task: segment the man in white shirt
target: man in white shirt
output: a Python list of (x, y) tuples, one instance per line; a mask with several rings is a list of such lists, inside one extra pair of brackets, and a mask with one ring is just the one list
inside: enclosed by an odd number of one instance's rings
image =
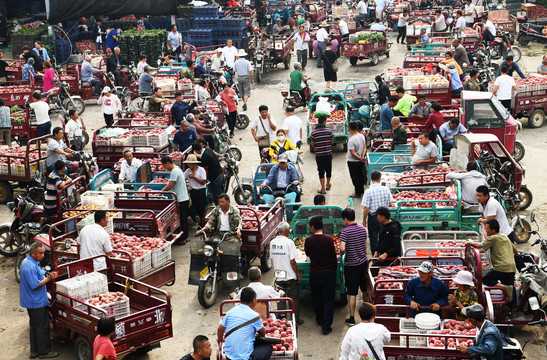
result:
[(210, 99), (210, 94), (206, 87), (207, 86), (207, 82), (205, 79), (201, 79), (199, 84), (195, 86), (195, 100), (198, 101), (202, 101)]
[(465, 29), (467, 25), (466, 21), (462, 14), (462, 11), (460, 10), (459, 9), (456, 13), (456, 23), (454, 29), (456, 31), (463, 29)]
[[(266, 313), (266, 309), (264, 305), (260, 306), (260, 299), (276, 299), (281, 297), (285, 295), (285, 292), (282, 290), (277, 291), (274, 287), (267, 285), (261, 284), (262, 276), (261, 271), (258, 267), (254, 266), (248, 269), (248, 277), (250, 282), (247, 287), (251, 288), (255, 291), (258, 302), (254, 310), (259, 313)], [(233, 299), (239, 299), (240, 297), (241, 290), (236, 293), (235, 291), (228, 295)], [(269, 302), (269, 311), (274, 310), (273, 303)]]
[(245, 112), (247, 109), (247, 103), (250, 96), (251, 90), (251, 84), (255, 85), (254, 84), (253, 71), (253, 67), (249, 61), (244, 57), (248, 55), (247, 54), (244, 49), (240, 49), (237, 54), (237, 59), (234, 63), (233, 68), (237, 76), (238, 80), (238, 84), (241, 96), (243, 100), (243, 104), (242, 108)]
[[(94, 219), (95, 223), (84, 227), (80, 232), (78, 240), (80, 247), (80, 259), (84, 259), (100, 255), (112, 256), (112, 248), (109, 235), (105, 229), (108, 224), (108, 218), (105, 210), (97, 210), (94, 214)], [(95, 272), (96, 271), (106, 268), (106, 259), (102, 257), (93, 260)]]
[(172, 53), (176, 54), (177, 58), (178, 56), (179, 61), (182, 61), (182, 37), (180, 33), (178, 33), (176, 25), (172, 25), (171, 31), (168, 35), (168, 46)]
[(300, 149), (302, 145), (302, 121), (299, 117), (294, 114), (295, 110), (292, 106), (287, 106), (286, 111), (286, 117), (283, 123), (283, 129), (285, 130), (285, 134), (288, 140), (290, 140), (296, 147)]
[(492, 21), (488, 20), (488, 15), (483, 15), (481, 18), (481, 22), (483, 25), (483, 37), (484, 41), (487, 45), (493, 40), (494, 40), (496, 33), (496, 28)]
[(31, 101), (28, 105), (34, 111), (36, 119), (37, 126), (37, 130), (36, 137), (40, 137), (51, 134), (51, 123), (49, 115), (49, 105), (45, 102), (41, 100), (41, 94), (38, 92), (33, 92)]
[(136, 170), (142, 165), (142, 161), (134, 158), (132, 153), (130, 150), (126, 150), (123, 154), (124, 159), (121, 163), (121, 168), (119, 178), (119, 183), (128, 182), (134, 182), (135, 178)]
[(216, 53), (216, 55), (211, 58), (211, 70), (215, 71), (219, 71), (221, 69), (223, 62), (223, 57), (222, 52), (223, 54), (223, 48), (217, 48)]
[(229, 39), (227, 40), (227, 44), (222, 50), (222, 56), (223, 56), (227, 66), (233, 68), (235, 62), (238, 49), (233, 46), (232, 45), (232, 41), (233, 40)]
[(384, 20), (383, 19), (383, 14), (387, 0), (377, 0), (376, 3), (376, 10), (375, 8), (376, 18), (380, 21)]
[(320, 25), (320, 29), (318, 30), (316, 35), (317, 41), (318, 56), (317, 57), (317, 67), (323, 67), (322, 60), (322, 55), (326, 48), (326, 44), (328, 41), (329, 35), (326, 29), (328, 25), (326, 21), (323, 21)]
[(334, 19), (336, 20), (335, 21), (338, 26), (342, 39), (343, 42), (347, 42), (349, 39), (349, 31), (347, 23), (343, 20), (338, 17)]
[(493, 219), (497, 220), (499, 224), (499, 232), (505, 235), (510, 239), (512, 243), (515, 243), (515, 239), (513, 231), (507, 219), (507, 216), (503, 207), (497, 200), (491, 197), (488, 186), (483, 185), (476, 188), (476, 195), (479, 205), (479, 209), (481, 213), (481, 217), (478, 221), (478, 225), (485, 224), (488, 220)]
[(512, 94), (512, 90), (517, 90), (518, 88), (515, 81), (513, 77), (512, 77), (507, 74), (508, 70), (507, 66), (501, 66), (500, 71), (501, 75), (496, 78), (492, 92), (498, 99), (507, 110), (509, 113), (511, 110)]
[(473, 25), (475, 21), (475, 11), (473, 3), (472, 5), (472, 0), (466, 0), (466, 4), (464, 10), (464, 15), (467, 26), (468, 27), (473, 27)]
[[(301, 278), (296, 261), (298, 255), (298, 251), (293, 241), (288, 238), (292, 227), (286, 222), (281, 222), (277, 228), (278, 236), (273, 239), (270, 244), (270, 254), (273, 264), (275, 275), (275, 284), (282, 287), (287, 297), (291, 298), (294, 302), (295, 308), (295, 315), (298, 326), (304, 322), (300, 318), (300, 304), (299, 285)], [(279, 309), (284, 309), (284, 303), (281, 303)]]
[(297, 54), (297, 60), (302, 66), (302, 70), (304, 70), (307, 64), (307, 58), (309, 43), (311, 39), (309, 34), (305, 32), (305, 28), (302, 24), (299, 27), (299, 32), (295, 36), (295, 47)]
[(377, 31), (386, 31), (387, 27), (380, 23), (381, 20), (377, 18), (378, 19), (375, 19), (374, 23), (370, 26), (370, 30)]
[[(262, 148), (269, 147), (271, 143), (275, 140), (275, 133), (277, 126), (275, 120), (268, 111), (268, 107), (265, 105), (261, 105), (259, 108), (260, 115), (256, 117), (252, 124), (251, 131), (253, 137), (257, 143), (259, 143), (259, 154), (261, 154)], [(269, 136), (268, 144), (264, 146), (260, 145), (260, 140), (266, 136)]]
[(363, 26), (362, 20), (368, 16), (368, 7), (365, 1), (364, 0), (360, 0), (356, 8), (358, 13), (359, 14), (353, 18), (356, 23), (357, 28), (359, 28), (359, 25)]
[(79, 115), (77, 111), (72, 108), (69, 112), (69, 120), (65, 126), (65, 132), (67, 133), (70, 144), (72, 149), (76, 151), (82, 150), (84, 148), (83, 139), (82, 141), (83, 130), (86, 130), (85, 124), (83, 123), (83, 119), (79, 117)]
[(429, 135), (427, 132), (423, 132), (418, 136), (418, 140), (411, 142), (412, 163), (414, 168), (420, 167), (421, 168), (426, 168), (437, 161), (438, 152), (438, 148), (434, 143), (429, 140)]

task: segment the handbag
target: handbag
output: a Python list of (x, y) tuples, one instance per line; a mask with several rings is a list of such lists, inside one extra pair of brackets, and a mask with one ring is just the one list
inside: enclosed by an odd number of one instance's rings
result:
[(266, 130), (262, 118), (259, 119), (262, 128), (266, 134), (266, 135), (258, 137), (258, 146), (261, 147), (261, 148), (270, 146), (271, 142), (269, 133)]

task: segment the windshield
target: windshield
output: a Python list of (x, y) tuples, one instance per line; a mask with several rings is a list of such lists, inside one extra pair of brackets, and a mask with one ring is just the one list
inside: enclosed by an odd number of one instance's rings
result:
[(491, 100), (495, 107), (498, 111), (501, 117), (505, 120), (508, 118), (509, 114), (506, 109), (496, 97), (492, 97)]
[[(467, 125), (469, 129), (478, 129), (501, 128), (505, 127), (505, 122), (500, 112), (494, 105), (493, 99), (486, 99), (484, 100), (475, 100), (466, 102), (466, 111)], [(496, 100), (497, 104), (504, 110), (502, 105)]]

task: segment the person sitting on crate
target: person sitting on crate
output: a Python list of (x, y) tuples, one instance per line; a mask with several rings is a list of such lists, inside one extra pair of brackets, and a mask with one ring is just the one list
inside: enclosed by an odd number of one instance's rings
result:
[[(78, 238), (78, 242), (80, 246), (80, 259), (84, 259), (100, 255), (111, 256), (113, 251), (110, 240), (110, 236), (105, 229), (108, 225), (109, 221), (105, 210), (97, 210), (94, 214), (94, 223), (87, 225), (81, 230)], [(93, 262), (95, 271), (106, 269), (107, 267), (106, 259), (103, 257), (93, 259)]]
[[(434, 268), (431, 262), (425, 261), (418, 267), (418, 272), (419, 276), (414, 278), (409, 281), (405, 290), (404, 295), (405, 301), (412, 307), (411, 317), (415, 317), (417, 313), (422, 312), (419, 307), (426, 306), (430, 306), (433, 311), (441, 316), (440, 307), (448, 303), (449, 289), (443, 281), (433, 276)], [(424, 310), (424, 312), (432, 312), (429, 310)]]
[(129, 63), (124, 57), (120, 55), (120, 48), (115, 46), (114, 53), (108, 58), (107, 65), (107, 72), (111, 72), (115, 78), (115, 86), (123, 86), (123, 79), (120, 71), (124, 65), (128, 65)]
[(24, 66), (22, 70), (22, 80), (25, 81), (30, 81), (30, 76), (32, 75), (34, 79), (35, 80), (40, 79), (42, 78), (41, 74), (36, 72), (33, 66), (35, 64), (35, 60), (33, 58), (29, 58)]
[(93, 88), (95, 95), (99, 95), (101, 91), (101, 84), (98, 79), (94, 77), (94, 74), (100, 74), (101, 72), (100, 70), (93, 67), (90, 62), (92, 58), (90, 55), (86, 55), (85, 60), (82, 64), (81, 71), (81, 78), (82, 86), (84, 82), (88, 82)]
[(268, 185), (272, 189), (274, 196), (278, 196), (278, 193), (282, 193), (283, 197), (287, 193), (296, 192), (296, 197), (295, 202), (300, 202), (300, 192), (297, 186), (300, 184), (298, 172), (294, 165), (288, 163), (288, 156), (285, 154), (280, 154), (277, 160), (280, 162), (272, 167), (267, 178), (261, 186), (261, 190)]

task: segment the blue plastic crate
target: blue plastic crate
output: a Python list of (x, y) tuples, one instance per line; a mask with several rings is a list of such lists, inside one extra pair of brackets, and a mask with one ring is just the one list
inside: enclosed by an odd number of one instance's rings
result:
[(199, 29), (217, 29), (219, 26), (219, 19), (211, 18), (195, 18), (194, 21), (194, 28)]
[(217, 20), (220, 16), (220, 7), (218, 6), (203, 6), (199, 7), (194, 7), (194, 18), (217, 18)]
[(225, 18), (219, 20), (219, 27), (225, 29), (231, 29), (238, 30), (245, 29), (246, 27), (246, 19), (242, 18)]

